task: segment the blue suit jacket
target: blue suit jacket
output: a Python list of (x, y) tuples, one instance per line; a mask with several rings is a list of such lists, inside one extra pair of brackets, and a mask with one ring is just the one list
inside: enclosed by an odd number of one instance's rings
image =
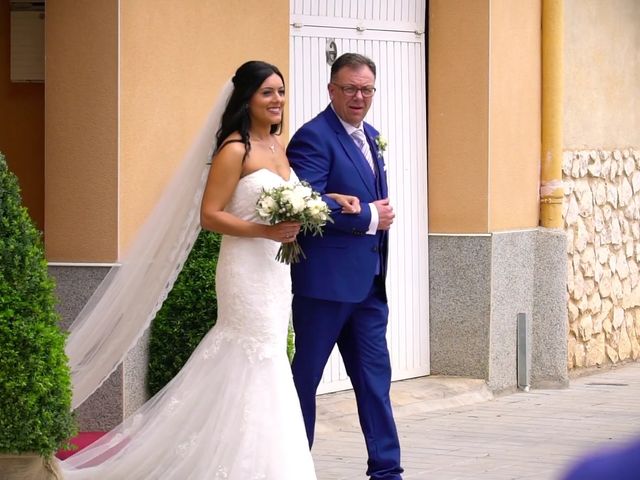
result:
[(568, 474), (564, 477), (564, 480), (637, 480), (640, 476), (640, 438), (636, 438), (631, 442), (615, 448), (593, 453), (582, 458), (580, 462), (574, 466)]
[(376, 235), (366, 235), (372, 215), (367, 204), (389, 196), (383, 158), (374, 140), (378, 133), (371, 125), (364, 123), (364, 129), (377, 170), (377, 178), (373, 174), (362, 153), (343, 127), (333, 109), (329, 106), (295, 133), (287, 148), (287, 156), (299, 179), (308, 181), (313, 189), (321, 193), (337, 193), (353, 195), (359, 198), (363, 208), (359, 215), (342, 214), (340, 205), (328, 197), (323, 197), (331, 209), (334, 223), (328, 223), (322, 236), (301, 235), (298, 240), (307, 258), (291, 266), (293, 294), (342, 302), (358, 302), (364, 299), (369, 292), (378, 267), (382, 275), (386, 275), (387, 245), (387, 231), (378, 231)]

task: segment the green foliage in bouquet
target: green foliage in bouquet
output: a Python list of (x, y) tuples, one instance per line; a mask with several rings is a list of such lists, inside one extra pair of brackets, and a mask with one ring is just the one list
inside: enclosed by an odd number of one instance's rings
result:
[(154, 394), (158, 391), (175, 376), (186, 362), (201, 340), (214, 325), (217, 317), (217, 304), (215, 290), (215, 274), (221, 238), (218, 234), (202, 230), (199, 235), (189, 256), (172, 289), (152, 324), (149, 345), (149, 367), (147, 378), (149, 393)]
[(59, 317), (55, 309), (54, 284), (48, 273), (40, 235), (22, 204), (17, 179), (8, 169), (4, 155), (0, 154), (0, 453), (38, 453), (44, 457), (49, 457), (60, 448), (67, 446), (67, 442), (76, 432), (75, 420), (71, 411), (71, 381), (67, 358), (64, 351), (65, 335), (58, 325)]

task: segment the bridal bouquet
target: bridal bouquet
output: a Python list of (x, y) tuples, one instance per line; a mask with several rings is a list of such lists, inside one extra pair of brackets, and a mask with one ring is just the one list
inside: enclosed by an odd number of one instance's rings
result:
[[(270, 224), (274, 224), (285, 221), (301, 222), (301, 231), (305, 233), (309, 232), (315, 235), (321, 235), (323, 226), (328, 222), (333, 222), (329, 214), (330, 210), (318, 192), (313, 191), (307, 182), (303, 181), (284, 185), (263, 191), (257, 203), (257, 212), (261, 219), (267, 220)], [(276, 260), (288, 264), (300, 262), (300, 256), (307, 258), (296, 240), (282, 244), (276, 256)]]

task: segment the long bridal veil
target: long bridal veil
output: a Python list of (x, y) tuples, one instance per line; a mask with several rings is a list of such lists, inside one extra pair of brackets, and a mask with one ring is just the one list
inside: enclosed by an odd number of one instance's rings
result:
[(120, 266), (111, 269), (71, 326), (66, 348), (70, 363), (73, 387), (73, 409), (81, 404), (102, 384), (121, 362), (126, 354), (136, 343), (147, 328), (164, 301), (184, 263), (200, 230), (199, 219), (199, 206), (205, 184), (215, 136), (221, 116), (232, 90), (232, 84), (229, 80), (223, 88), (202, 129), (152, 212), (145, 222)]

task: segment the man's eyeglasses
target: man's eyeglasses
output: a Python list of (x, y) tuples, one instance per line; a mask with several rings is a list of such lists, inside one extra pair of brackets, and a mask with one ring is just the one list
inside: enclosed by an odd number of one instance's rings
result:
[(359, 90), (361, 92), (362, 96), (366, 98), (371, 97), (376, 93), (376, 87), (367, 86), (358, 88), (352, 85), (341, 85), (334, 83), (332, 84), (336, 86), (347, 96), (355, 96)]

